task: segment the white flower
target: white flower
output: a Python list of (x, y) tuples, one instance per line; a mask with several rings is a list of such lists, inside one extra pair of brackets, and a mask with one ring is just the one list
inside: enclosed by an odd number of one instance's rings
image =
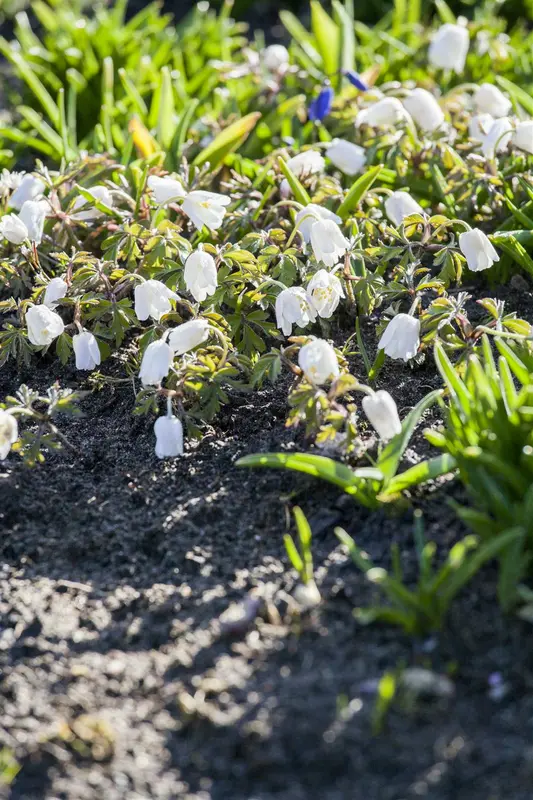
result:
[(324, 269), (319, 269), (311, 279), (307, 287), (307, 292), (315, 309), (320, 317), (325, 318), (330, 318), (338, 306), (341, 298), (345, 297), (341, 282), (337, 276)]
[(487, 134), (482, 141), (482, 152), (488, 158), (493, 158), (495, 154), (506, 150), (511, 140), (513, 133), (513, 126), (508, 117), (503, 117), (494, 121)]
[(43, 303), (51, 309), (55, 309), (59, 300), (65, 297), (69, 287), (62, 277), (56, 277), (51, 279), (46, 287), (44, 295)]
[(134, 292), (135, 308), (135, 312), (137, 317), (140, 321), (144, 321), (150, 317), (156, 321), (159, 321), (163, 315), (169, 313), (172, 307), (170, 300), (179, 298), (177, 294), (160, 281), (151, 279), (137, 285)]
[(197, 302), (203, 302), (209, 296), (213, 295), (216, 290), (218, 284), (217, 271), (215, 261), (213, 257), (205, 251), (199, 249), (189, 255), (185, 263), (184, 274), (185, 283), (188, 290)]
[(382, 335), (378, 344), (378, 349), (384, 349), (386, 354), (391, 358), (407, 361), (417, 353), (419, 345), (420, 322), (419, 319), (405, 313), (401, 313), (393, 317)]
[(429, 62), (435, 67), (442, 69), (451, 70), (459, 74), (463, 73), (469, 46), (469, 34), (467, 28), (460, 25), (446, 23), (440, 27), (433, 38), (429, 48), (428, 55)]
[(156, 443), (155, 452), (157, 457), (161, 459), (166, 458), (172, 458), (182, 455), (184, 451), (183, 440), (183, 427), (181, 421), (176, 417), (168, 413), (166, 416), (162, 416), (157, 419), (154, 426), (154, 432), (156, 436)]
[(11, 449), (12, 444), (18, 439), (18, 426), (15, 417), (11, 414), (4, 410), (0, 410), (0, 460), (4, 461)]
[(40, 244), (42, 240), (43, 230), (47, 207), (42, 201), (36, 200), (28, 200), (23, 205), (19, 213), (19, 219), (25, 226), (27, 230), (27, 238), (36, 244)]
[(22, 172), (10, 172), (8, 169), (4, 168), (0, 176), (0, 196), (4, 198), (8, 196), (13, 191), (19, 187), (26, 173)]
[(92, 370), (101, 363), (101, 356), (97, 341), (93, 334), (89, 330), (85, 330), (74, 335), (72, 341), (75, 357), (76, 368), (79, 370)]
[(343, 139), (334, 139), (326, 151), (326, 155), (333, 164), (344, 173), (351, 176), (361, 171), (366, 162), (366, 152), (364, 148)]
[(213, 230), (218, 229), (221, 225), (226, 211), (225, 206), (230, 205), (231, 199), (221, 194), (205, 191), (198, 190), (189, 193), (186, 197), (182, 205), (182, 209), (191, 220), (197, 229), (201, 230), (204, 225)]
[(491, 267), (493, 263), (499, 261), (499, 255), (486, 235), (479, 229), (475, 229), (459, 234), (459, 246), (461, 251), (467, 260), (468, 266), (471, 271), (482, 271)]
[(394, 97), (386, 97), (359, 112), (356, 117), (355, 124), (357, 126), (364, 124), (374, 127), (378, 127), (388, 125), (395, 125), (403, 119), (405, 119), (405, 110), (400, 100)]
[(323, 219), (316, 221), (311, 228), (311, 243), (315, 257), (318, 262), (322, 262), (327, 266), (331, 267), (337, 264), (342, 256), (347, 252), (350, 246), (349, 242), (343, 235), (339, 227), (333, 220)]
[(422, 131), (431, 132), (440, 127), (444, 121), (444, 113), (438, 103), (434, 95), (422, 88), (416, 88), (404, 99), (403, 103), (406, 109), (416, 124)]
[(45, 305), (34, 305), (29, 308), (26, 313), (26, 323), (28, 331), (28, 338), (32, 344), (40, 346), (50, 345), (55, 339), (63, 333), (64, 329), (64, 324), (60, 316)]
[(311, 235), (311, 229), (313, 225), (317, 220), (322, 219), (331, 220), (339, 224), (342, 222), (341, 218), (327, 209), (312, 203), (310, 203), (298, 212), (295, 219), (295, 224), (307, 245), (310, 241)]
[(28, 231), (26, 226), (18, 216), (14, 214), (6, 214), (0, 220), (0, 234), (12, 244), (19, 245), (28, 239)]
[(417, 201), (412, 198), (409, 193), (401, 191), (396, 191), (391, 194), (385, 202), (385, 210), (389, 219), (394, 225), (399, 226), (405, 218), (413, 214), (419, 214), (424, 215), (424, 211)]
[(141, 364), (139, 376), (144, 386), (151, 385), (158, 385), (169, 373), (173, 360), (174, 355), (172, 349), (164, 338), (149, 344), (144, 353)]
[[(113, 197), (110, 190), (105, 185), (98, 185), (94, 187), (86, 190), (95, 200), (100, 202), (109, 207), (113, 207)], [(71, 218), (78, 221), (90, 221), (100, 218), (104, 214), (96, 208), (89, 208), (86, 210), (70, 214)], [(72, 212), (79, 208), (90, 205), (90, 201), (80, 194), (75, 200), (72, 207)]]
[(315, 384), (320, 385), (330, 380), (334, 380), (339, 375), (340, 371), (338, 361), (333, 347), (326, 341), (322, 339), (313, 339), (302, 347), (299, 352), (298, 361), (300, 367), (309, 381)]
[(316, 319), (316, 313), (313, 307), (310, 299), (304, 288), (300, 287), (291, 287), (281, 291), (275, 301), (276, 323), (277, 327), (282, 330), (284, 336), (290, 336), (292, 332), (292, 326), (296, 325), (300, 327), (304, 327)]
[(150, 175), (147, 181), (148, 188), (152, 190), (155, 200), (158, 205), (164, 205), (186, 196), (186, 193), (181, 182), (178, 180), (169, 176), (161, 177), (154, 175)]
[(395, 401), (387, 391), (379, 390), (373, 394), (365, 396), (362, 401), (363, 411), (382, 440), (388, 440), (392, 438), (397, 434), (401, 432), (402, 428)]
[(527, 120), (518, 123), (513, 136), (513, 144), (520, 149), (530, 154), (533, 154), (533, 120)]
[(263, 64), (265, 65), (266, 69), (272, 72), (278, 72), (286, 68), (289, 62), (289, 53), (286, 47), (280, 44), (274, 44), (265, 48), (262, 55)]
[(491, 114), (485, 113), (472, 116), (469, 123), (469, 137), (476, 141), (482, 142), (488, 134), (492, 125), (494, 122), (494, 118)]
[(10, 206), (16, 209), (21, 209), (25, 202), (35, 200), (41, 196), (45, 189), (45, 183), (40, 179), (31, 174), (27, 174), (23, 178), (19, 186), (15, 190), (9, 201)]
[(209, 335), (209, 325), (207, 321), (202, 319), (193, 319), (178, 326), (171, 331), (169, 338), (169, 344), (175, 355), (182, 355), (206, 341)]
[(491, 114), (494, 118), (505, 117), (509, 112), (512, 105), (511, 101), (495, 86), (489, 83), (483, 83), (478, 87), (473, 96), (473, 101), (475, 108), (478, 113), (486, 113)]
[(287, 165), (293, 174), (299, 178), (322, 173), (325, 168), (325, 160), (321, 154), (314, 150), (308, 149), (287, 160)]

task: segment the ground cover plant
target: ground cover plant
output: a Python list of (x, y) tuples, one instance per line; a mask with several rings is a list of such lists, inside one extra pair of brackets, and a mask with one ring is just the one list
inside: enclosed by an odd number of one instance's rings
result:
[[(262, 727), (259, 701), (246, 710), (202, 684), (222, 686), (224, 637), (246, 640), (245, 663), (255, 665), (253, 638), (258, 629), (271, 650), (278, 631), (298, 653), (298, 639), (332, 628), (341, 638), (408, 635), (410, 643), (372, 661), (373, 681), (348, 682), (349, 700), (333, 681), (323, 696), (335, 704), (335, 721), (322, 732), (329, 747), (363, 706), (361, 730), (385, 736), (389, 718), (399, 712), (405, 734), (413, 717), (440, 711), (454, 693), (452, 679), (462, 668), (454, 608), (486, 611), (526, 654), (533, 593), (531, 507), (533, 355), (531, 317), (533, 265), (533, 34), (527, 17), (508, 24), (490, 2), (459, 18), (446, 3), (399, 2), (372, 28), (358, 19), (350, 2), (325, 7), (313, 0), (303, 20), (286, 9), (279, 14), (284, 43), (266, 44), (264, 33), (233, 19), (231, 2), (215, 10), (203, 2), (177, 24), (154, 2), (131, 16), (126, 2), (87, 4), (37, 0), (13, 16), (12, 34), (0, 39), (4, 75), (0, 137), (0, 443), (6, 534), (6, 716), (17, 729), (20, 678), (12, 648), (35, 669), (48, 634), (61, 651), (57, 607), (20, 626), (18, 588), (26, 594), (42, 564), (67, 593), (88, 593), (92, 628), (99, 613), (93, 570), (75, 562), (103, 550), (119, 594), (100, 613), (142, 602), (142, 617), (108, 633), (124, 674), (130, 642), (142, 640), (165, 677), (150, 708), (177, 721), (131, 740), (161, 753), (161, 731), (192, 748), (208, 725), (231, 727), (251, 713), (258, 736), (272, 739), (273, 719)], [(58, 796), (145, 797), (158, 769), (167, 776), (160, 796), (240, 797), (203, 757), (190, 764), (166, 745), (173, 767), (164, 768), (159, 754), (142, 779), (125, 755), (126, 740), (85, 701), (75, 713), (68, 700), (66, 718), (46, 712), (37, 738), (2, 730), (0, 777), (16, 796), (30, 796), (44, 774)], [(112, 540), (125, 524), (127, 545), (71, 543), (57, 562), (45, 537), (18, 542), (15, 503), (69, 529), (51, 502), (31, 496), (56, 470), (62, 497), (72, 483), (95, 504), (105, 482), (110, 493), (90, 521), (105, 520), (105, 505), (123, 509), (124, 475), (140, 514), (110, 511)], [(163, 643), (139, 631), (157, 605), (169, 639), (189, 636), (186, 600), (193, 594), (196, 611), (230, 581), (239, 602), (225, 614), (216, 604), (216, 665), (201, 667), (202, 634), (173, 661)], [(280, 542), (271, 576), (236, 555), (244, 536), (225, 532), (221, 582), (216, 584), (216, 522), (207, 505), (224, 497), (224, 520), (246, 503), (247, 555), (264, 534)], [(306, 788), (304, 759), (296, 769), (299, 796), (348, 796), (354, 761), (336, 784), (328, 767)], [(527, 689), (530, 678), (521, 674), (512, 691), (498, 668), (480, 668), (492, 700)], [(418, 796), (421, 783), (413, 776), (377, 790), (382, 797)], [(67, 629), (73, 649), (92, 650), (83, 632)], [(268, 763), (259, 791), (269, 798), (277, 791)], [(247, 756), (243, 757), (247, 797), (257, 790)], [(90, 786), (84, 769), (105, 762)], [(477, 663), (496, 661), (480, 644)], [(320, 503), (330, 507), (323, 524), (315, 518)], [(209, 469), (209, 487), (196, 478), (197, 469)], [(79, 669), (68, 650), (61, 669)], [(484, 797), (504, 797), (489, 780)], [(99, 593), (110, 591), (98, 565)], [(452, 796), (438, 779), (435, 797)], [(355, 561), (348, 579), (337, 569)], [(211, 462), (204, 455), (218, 435)], [(124, 424), (134, 434), (120, 443)], [(141, 463), (151, 478), (135, 477)], [(185, 561), (203, 565), (196, 576)], [(165, 513), (155, 522), (154, 501)]]

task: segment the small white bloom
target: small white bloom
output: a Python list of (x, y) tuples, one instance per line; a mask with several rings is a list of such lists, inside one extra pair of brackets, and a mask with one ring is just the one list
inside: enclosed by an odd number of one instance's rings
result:
[(351, 176), (356, 174), (361, 171), (366, 162), (366, 152), (364, 148), (360, 146), (343, 139), (335, 139), (331, 144), (326, 151), (326, 155), (333, 164), (345, 174)]
[(45, 204), (38, 200), (28, 200), (23, 205), (19, 213), (19, 219), (26, 227), (28, 234), (27, 238), (36, 244), (40, 244), (42, 240), (43, 231), (47, 208)]
[(177, 179), (168, 176), (164, 177), (160, 177), (155, 175), (150, 175), (147, 181), (148, 188), (152, 190), (155, 200), (158, 205), (165, 205), (175, 201), (186, 196), (186, 193), (181, 182)]
[(276, 323), (277, 327), (282, 330), (284, 336), (290, 336), (292, 332), (292, 326), (296, 325), (300, 327), (304, 327), (316, 319), (316, 312), (313, 307), (311, 300), (304, 288), (300, 287), (291, 287), (281, 291), (275, 301)]
[(513, 132), (513, 126), (509, 118), (505, 117), (504, 118), (496, 119), (490, 127), (488, 134), (484, 138), (482, 142), (482, 151), (486, 158), (493, 158), (495, 154), (506, 150), (512, 138)]
[(45, 305), (33, 305), (26, 311), (26, 323), (30, 342), (35, 345), (42, 346), (50, 345), (54, 340), (64, 332), (64, 324), (60, 316)]
[(391, 358), (396, 359), (401, 359), (407, 362), (411, 358), (417, 353), (420, 342), (419, 338), (420, 328), (420, 323), (419, 319), (408, 314), (401, 313), (393, 317), (382, 335), (378, 344), (378, 349), (384, 349), (385, 353)]
[(262, 55), (262, 59), (266, 69), (272, 72), (278, 72), (283, 70), (288, 66), (289, 60), (289, 53), (286, 47), (280, 44), (274, 44), (265, 48)]
[(296, 177), (300, 178), (323, 173), (325, 169), (325, 161), (322, 155), (315, 150), (308, 149), (287, 160), (287, 165), (291, 171)]
[(45, 189), (45, 183), (40, 179), (31, 174), (27, 174), (23, 178), (19, 186), (15, 190), (9, 201), (10, 206), (16, 209), (21, 209), (24, 204), (28, 201), (35, 200), (42, 196)]
[(362, 401), (362, 406), (365, 414), (372, 425), (382, 440), (388, 440), (392, 438), (397, 434), (401, 432), (402, 428), (395, 401), (387, 391), (379, 390), (373, 394), (365, 396)]
[(450, 23), (446, 23), (440, 27), (433, 38), (428, 51), (428, 58), (431, 65), (437, 68), (451, 70), (459, 74), (463, 73), (469, 48), (469, 34), (467, 28), (462, 26)]
[(401, 191), (395, 191), (385, 200), (385, 210), (389, 219), (394, 225), (399, 226), (405, 218), (413, 214), (419, 214), (424, 215), (424, 211), (418, 203), (409, 193)]
[(19, 187), (26, 173), (22, 172), (10, 172), (8, 169), (4, 168), (0, 176), (0, 196), (5, 199), (10, 193)]
[(372, 127), (388, 126), (395, 125), (406, 117), (404, 107), (398, 98), (392, 97), (386, 97), (362, 110), (356, 115), (355, 126), (366, 124)]
[(193, 319), (182, 324), (173, 329), (169, 336), (169, 344), (175, 355), (182, 355), (206, 341), (209, 335), (209, 325), (207, 321), (202, 319)]
[(309, 381), (317, 385), (321, 385), (338, 377), (340, 371), (338, 361), (333, 347), (326, 341), (322, 339), (313, 339), (302, 347), (299, 352), (298, 361), (300, 367)]
[(174, 355), (172, 349), (164, 338), (149, 344), (144, 353), (141, 364), (139, 376), (144, 386), (153, 385), (158, 385), (169, 373), (173, 360)]
[(311, 279), (307, 287), (307, 291), (313, 305), (320, 317), (325, 318), (330, 318), (338, 306), (341, 298), (345, 297), (341, 282), (337, 276), (324, 269), (319, 269)]
[(298, 212), (295, 219), (295, 224), (307, 245), (310, 241), (311, 237), (311, 229), (314, 223), (320, 219), (331, 220), (338, 224), (342, 222), (341, 218), (327, 209), (312, 203), (310, 203)]
[(471, 271), (482, 271), (490, 268), (494, 262), (500, 261), (499, 255), (486, 235), (479, 229), (475, 229), (459, 234), (459, 245), (460, 249), (467, 261), (468, 266)]
[(494, 118), (491, 114), (485, 113), (472, 116), (469, 123), (469, 137), (476, 141), (482, 142), (488, 134), (492, 125), (494, 122)]
[(513, 144), (520, 149), (530, 154), (533, 154), (533, 120), (527, 120), (518, 123), (513, 136)]
[(172, 308), (170, 300), (179, 298), (177, 294), (160, 281), (152, 279), (137, 285), (134, 290), (135, 310), (136, 315), (140, 321), (144, 321), (150, 317), (156, 321), (160, 320), (162, 316), (170, 312)]
[(11, 449), (12, 444), (18, 439), (18, 426), (15, 417), (11, 414), (4, 410), (0, 410), (0, 460), (4, 461)]
[(183, 426), (180, 420), (176, 417), (172, 415), (158, 417), (154, 426), (154, 431), (156, 438), (156, 443), (155, 452), (157, 457), (161, 459), (166, 458), (172, 458), (182, 455), (184, 451), (183, 438)]
[(101, 363), (101, 356), (97, 341), (93, 334), (86, 329), (81, 332), (74, 335), (72, 341), (75, 357), (76, 368), (79, 370), (92, 370)]
[(231, 199), (221, 194), (205, 191), (198, 190), (189, 193), (186, 197), (182, 205), (182, 209), (191, 220), (197, 229), (201, 230), (204, 225), (213, 230), (218, 229), (222, 224), (223, 219), (226, 212), (225, 206), (230, 205)]
[(58, 301), (65, 297), (69, 287), (62, 277), (56, 277), (51, 279), (46, 287), (44, 295), (43, 303), (51, 309), (53, 310), (56, 308)]
[(27, 227), (16, 214), (6, 214), (0, 220), (0, 232), (1, 236), (13, 244), (18, 245), (22, 244), (29, 236)]
[[(75, 210), (91, 204), (84, 196), (80, 195), (75, 200), (72, 207), (72, 212), (76, 212), (70, 215), (72, 219), (79, 221), (91, 221), (101, 217), (104, 214), (96, 208), (89, 207), (86, 210), (77, 212)], [(86, 190), (95, 200), (100, 202), (109, 207), (113, 207), (113, 197), (111, 192), (105, 185), (98, 185)]]
[(208, 253), (199, 249), (189, 255), (185, 263), (184, 274), (185, 283), (188, 290), (197, 302), (203, 302), (209, 296), (213, 295), (216, 290), (218, 283), (216, 264), (214, 258)]
[(439, 105), (435, 96), (428, 91), (422, 88), (416, 88), (404, 99), (403, 103), (406, 109), (418, 127), (425, 132), (432, 132), (440, 127), (444, 121), (444, 113)]
[(350, 244), (348, 240), (343, 235), (339, 227), (333, 220), (325, 219), (319, 219), (311, 226), (311, 244), (315, 257), (318, 262), (322, 262), (327, 266), (331, 267), (337, 264), (342, 256), (349, 250)]
[(486, 113), (491, 114), (494, 118), (504, 117), (508, 114), (512, 106), (511, 102), (495, 85), (488, 83), (483, 83), (478, 87), (473, 96), (473, 101), (475, 108), (478, 113)]

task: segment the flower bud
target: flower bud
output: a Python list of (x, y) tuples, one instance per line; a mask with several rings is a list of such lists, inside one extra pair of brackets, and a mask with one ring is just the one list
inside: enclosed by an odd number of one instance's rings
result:
[(154, 431), (156, 438), (155, 452), (157, 457), (161, 459), (166, 458), (172, 458), (182, 455), (184, 451), (183, 440), (183, 426), (180, 420), (171, 414), (167, 414), (166, 416), (162, 416), (157, 419), (154, 426)]
[(380, 390), (370, 395), (365, 396), (362, 401), (363, 411), (382, 440), (389, 440), (402, 431), (402, 428), (395, 401), (387, 391)]
[(281, 291), (275, 301), (276, 323), (277, 327), (282, 331), (285, 336), (290, 336), (292, 332), (292, 326), (296, 325), (303, 328), (316, 319), (316, 312), (313, 307), (310, 299), (304, 288), (300, 287), (291, 287)]
[(46, 214), (46, 207), (45, 202), (37, 200), (28, 200), (23, 205), (19, 213), (19, 219), (26, 227), (28, 233), (26, 238), (38, 245), (41, 244)]
[(345, 297), (341, 282), (337, 276), (324, 269), (319, 269), (311, 279), (307, 287), (307, 292), (315, 309), (321, 318), (330, 318), (338, 306), (341, 298)]
[(153, 192), (154, 199), (158, 205), (166, 205), (186, 196), (186, 193), (181, 182), (178, 180), (169, 176), (162, 177), (154, 175), (148, 176), (147, 184), (148, 188)]
[(415, 88), (403, 101), (404, 106), (418, 127), (425, 132), (431, 132), (439, 128), (444, 121), (444, 113), (433, 94), (422, 88)]
[(405, 218), (413, 214), (419, 214), (424, 215), (424, 211), (417, 201), (414, 200), (409, 193), (401, 191), (396, 191), (391, 194), (385, 202), (385, 210), (389, 219), (394, 225), (399, 226)]
[(511, 102), (495, 85), (488, 83), (483, 83), (478, 87), (473, 96), (473, 102), (477, 112), (490, 114), (496, 118), (505, 117), (509, 112), (512, 106)]
[(76, 368), (79, 370), (92, 370), (101, 363), (101, 356), (97, 340), (89, 330), (84, 330), (73, 336), (72, 342), (75, 355)]
[(337, 168), (347, 175), (351, 176), (356, 174), (361, 171), (366, 162), (366, 152), (364, 148), (343, 139), (335, 139), (331, 144), (326, 151), (326, 155), (333, 164)]
[(378, 344), (378, 349), (383, 349), (388, 356), (393, 359), (401, 359), (406, 362), (416, 355), (420, 342), (419, 338), (420, 328), (420, 323), (419, 319), (408, 314), (401, 313), (393, 317), (382, 335)]
[(213, 295), (216, 290), (218, 283), (216, 264), (214, 258), (208, 253), (199, 249), (189, 255), (185, 263), (184, 274), (185, 283), (188, 290), (197, 302), (203, 302), (209, 296)]
[(342, 222), (341, 218), (324, 207), (310, 203), (298, 212), (295, 219), (295, 225), (302, 236), (306, 244), (310, 243), (311, 235), (311, 228), (318, 219), (331, 220), (338, 224)]
[(174, 356), (172, 349), (163, 338), (149, 344), (144, 353), (141, 364), (139, 376), (144, 386), (159, 385), (168, 374), (172, 365)]
[(400, 100), (394, 97), (386, 97), (362, 110), (356, 116), (355, 124), (357, 127), (364, 124), (374, 127), (397, 125), (405, 117), (405, 110)]
[(316, 259), (319, 263), (322, 262), (327, 266), (331, 267), (337, 264), (344, 254), (349, 250), (350, 244), (343, 235), (339, 227), (334, 221), (327, 219), (319, 219), (311, 226), (311, 245)]
[(0, 217), (0, 235), (11, 243), (17, 245), (21, 244), (28, 239), (29, 234), (26, 226), (18, 216), (14, 214), (8, 214)]
[(344, 74), (350, 83), (361, 92), (366, 92), (369, 88), (367, 84), (365, 83), (357, 72), (347, 69), (349, 70), (344, 70)]
[(17, 421), (13, 415), (6, 411), (0, 409), (0, 460), (4, 461), (11, 449), (12, 444), (18, 439), (18, 426)]
[(493, 263), (500, 260), (497, 252), (484, 232), (479, 229), (474, 229), (459, 234), (459, 246), (461, 251), (466, 258), (469, 269), (475, 272), (489, 269)]
[(533, 120), (526, 120), (517, 124), (513, 137), (513, 144), (518, 148), (529, 154), (533, 154)]
[(218, 229), (222, 224), (226, 211), (225, 207), (231, 203), (231, 198), (221, 194), (201, 190), (197, 190), (187, 194), (181, 208), (199, 231), (204, 225), (213, 230)]
[(262, 54), (262, 60), (265, 68), (271, 72), (279, 72), (285, 70), (289, 63), (289, 53), (286, 47), (280, 44), (274, 44), (265, 48)]
[(450, 23), (446, 23), (440, 27), (433, 38), (428, 51), (428, 58), (431, 65), (437, 68), (454, 71), (458, 74), (462, 73), (464, 69), (469, 47), (469, 34), (467, 29), (463, 26)]
[(144, 321), (150, 317), (156, 321), (160, 320), (162, 316), (170, 312), (172, 308), (170, 300), (179, 298), (177, 294), (171, 290), (161, 281), (150, 279), (136, 286), (134, 291), (135, 309), (136, 315), (140, 321)]
[(68, 290), (68, 286), (64, 279), (60, 277), (55, 277), (47, 284), (44, 295), (43, 304), (53, 310), (56, 308), (58, 301), (65, 297)]
[(193, 349), (207, 340), (209, 335), (209, 325), (206, 319), (193, 319), (182, 324), (173, 329), (168, 337), (169, 344), (175, 355), (179, 356)]
[(322, 339), (313, 339), (303, 346), (299, 351), (298, 362), (300, 367), (309, 381), (317, 385), (321, 385), (338, 377), (340, 371), (338, 361), (333, 347), (326, 341)]
[(33, 344), (39, 346), (45, 346), (49, 345), (59, 336), (64, 332), (64, 323), (60, 316), (45, 305), (32, 305), (26, 312), (26, 322), (29, 341)]
[(309, 120), (322, 122), (330, 112), (333, 102), (334, 96), (334, 92), (331, 86), (327, 85), (322, 88), (319, 94), (310, 104), (308, 112)]

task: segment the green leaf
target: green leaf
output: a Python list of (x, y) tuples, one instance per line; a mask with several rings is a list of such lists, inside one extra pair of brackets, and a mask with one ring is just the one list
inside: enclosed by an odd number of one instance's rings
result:
[(339, 0), (333, 0), (333, 8), (340, 27), (341, 41), (340, 68), (347, 70), (353, 70), (355, 66), (355, 54), (356, 46), (354, 25), (353, 20)]
[(386, 490), (380, 494), (380, 498), (384, 498), (401, 492), (407, 489), (453, 471), (456, 467), (456, 461), (450, 454), (444, 454), (430, 459), (415, 465), (404, 472), (392, 478), (387, 485)]
[(339, 28), (323, 8), (318, 0), (311, 0), (311, 28), (317, 44), (317, 48), (322, 58), (323, 68), (325, 74), (331, 77), (337, 73), (340, 63), (340, 54), (341, 40)]
[(512, 233), (506, 233), (504, 234), (495, 234), (489, 237), (493, 243), (496, 244), (509, 255), (527, 272), (533, 276), (533, 260), (524, 247)]
[(283, 538), (287, 554), (292, 565), (297, 572), (302, 575), (304, 571), (304, 563), (291, 536), (289, 534), (285, 534)]
[(298, 202), (305, 206), (311, 203), (311, 199), (306, 190), (281, 156), (277, 158), (279, 165), (290, 186), (295, 199)]
[(456, 372), (447, 355), (441, 343), (437, 341), (435, 345), (435, 358), (439, 371), (450, 391), (457, 399), (461, 407), (466, 414), (470, 413), (471, 403), (471, 397), (463, 382)]
[(230, 125), (225, 129), (205, 148), (199, 153), (193, 162), (194, 166), (200, 166), (208, 161), (213, 169), (219, 165), (229, 153), (236, 151), (245, 140), (253, 129), (261, 116), (261, 112), (253, 112), (243, 117)]
[(502, 76), (496, 75), (496, 81), (512, 98), (516, 102), (522, 106), (529, 114), (533, 115), (533, 99), (530, 94), (518, 86), (510, 80)]
[(345, 490), (356, 484), (356, 479), (352, 470), (344, 465), (326, 457), (300, 453), (270, 453), (266, 454), (255, 454), (243, 457), (236, 462), (237, 467), (264, 467), (295, 470), (325, 480), (338, 486)]
[(353, 184), (337, 211), (337, 213), (343, 220), (347, 218), (351, 212), (357, 207), (378, 177), (384, 165), (378, 165), (367, 170), (363, 175), (359, 176)]

